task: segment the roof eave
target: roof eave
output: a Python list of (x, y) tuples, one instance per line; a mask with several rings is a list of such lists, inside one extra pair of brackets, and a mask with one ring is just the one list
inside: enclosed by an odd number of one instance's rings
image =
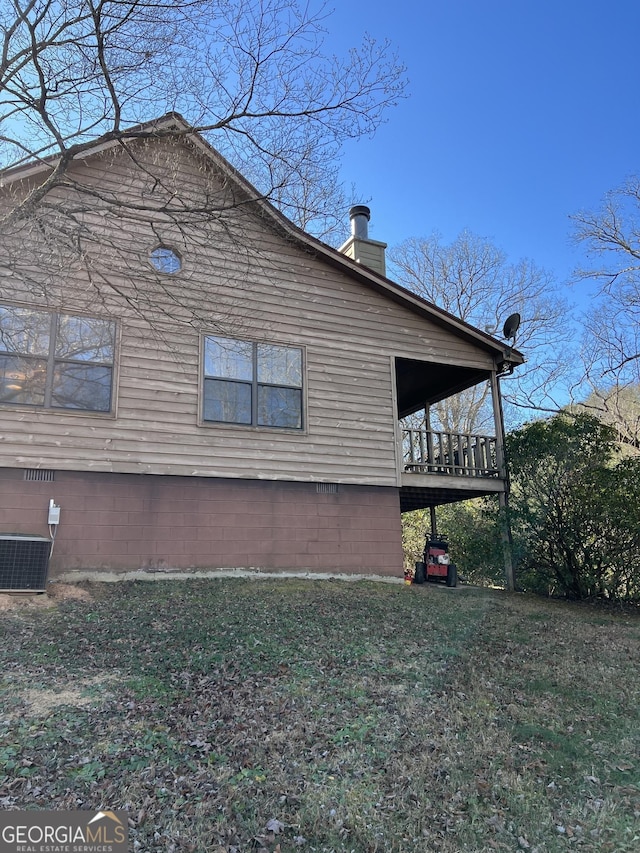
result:
[[(226, 173), (239, 187), (276, 225), (307, 250), (321, 257), (330, 264), (370, 287), (441, 326), (452, 329), (460, 336), (492, 354), (498, 371), (503, 370), (506, 365), (515, 367), (525, 362), (524, 355), (394, 282), (381, 274), (367, 268), (307, 233), (293, 223), (272, 204), (196, 130), (178, 113), (171, 112), (157, 119), (128, 128), (125, 132), (125, 140), (147, 138), (156, 131), (161, 135), (170, 135), (170, 130), (175, 130), (190, 141), (220, 169)], [(52, 155), (35, 163), (26, 164), (0, 172), (0, 186), (54, 169), (60, 155)], [(83, 160), (122, 144), (122, 135), (115, 138), (100, 139), (74, 156), (74, 160)]]
[[(154, 120), (133, 126), (114, 136), (107, 134), (95, 140), (73, 156), (73, 161), (81, 161), (120, 145), (122, 140), (133, 140), (153, 135), (154, 130), (167, 132), (173, 129), (180, 130), (185, 136), (196, 133), (179, 113), (172, 112)], [(15, 181), (29, 178), (44, 172), (51, 172), (60, 159), (61, 153), (58, 152), (15, 166), (0, 170), (0, 186), (5, 186)]]

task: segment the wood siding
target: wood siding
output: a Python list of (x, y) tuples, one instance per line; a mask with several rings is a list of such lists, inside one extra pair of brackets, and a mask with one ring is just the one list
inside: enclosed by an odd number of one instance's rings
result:
[[(24, 406), (0, 406), (0, 467), (7, 467), (299, 481), (320, 481), (383, 486), (399, 486), (396, 453), (396, 416), (392, 374), (394, 356), (425, 360), (425, 370), (437, 370), (439, 362), (491, 368), (490, 354), (363, 284), (291, 242), (245, 207), (194, 222), (188, 233), (165, 216), (141, 215), (135, 227), (114, 217), (98, 215), (99, 201), (84, 216), (111, 238), (106, 243), (92, 245), (84, 260), (69, 263), (64, 251), (53, 257), (33, 229), (22, 237), (21, 252), (10, 257), (15, 273), (0, 281), (0, 299), (21, 304), (40, 304), (117, 319), (119, 335), (114, 414), (104, 415), (39, 410)], [(305, 429), (301, 432), (199, 423), (201, 338), (206, 332), (303, 347), (305, 363)], [(155, 168), (165, 155), (169, 185), (190, 198), (218, 198), (223, 209), (231, 189), (222, 185), (202, 155), (185, 145), (166, 141), (139, 146), (138, 158), (147, 157)], [(107, 152), (76, 166), (87, 186), (140, 199), (150, 195), (149, 183), (124, 154)], [(158, 242), (158, 237), (180, 251), (185, 263), (179, 275), (158, 277), (149, 270), (148, 253)], [(108, 282), (96, 284), (95, 269), (108, 269)], [(48, 287), (45, 298), (35, 285)]]
[(383, 275), (386, 275), (386, 268), (385, 251), (387, 244), (377, 241), (366, 240), (352, 236), (340, 249), (346, 256)]

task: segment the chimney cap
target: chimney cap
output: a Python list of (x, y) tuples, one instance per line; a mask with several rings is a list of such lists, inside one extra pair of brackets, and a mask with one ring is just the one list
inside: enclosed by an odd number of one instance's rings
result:
[(350, 208), (349, 213), (350, 218), (352, 219), (357, 216), (365, 216), (367, 220), (371, 220), (370, 219), (371, 212), (369, 207), (365, 205), (355, 205)]

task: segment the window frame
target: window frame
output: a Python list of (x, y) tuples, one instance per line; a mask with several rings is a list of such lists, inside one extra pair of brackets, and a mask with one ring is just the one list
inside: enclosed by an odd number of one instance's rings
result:
[[(40, 361), (46, 364), (46, 373), (43, 394), (43, 402), (32, 403), (23, 401), (15, 402), (0, 400), (0, 407), (8, 409), (26, 409), (30, 411), (45, 411), (49, 413), (93, 417), (115, 417), (116, 411), (118, 367), (117, 357), (119, 348), (120, 325), (113, 317), (103, 317), (65, 310), (52, 310), (44, 306), (14, 303), (2, 300), (0, 304), (0, 308), (4, 307), (39, 313), (49, 317), (49, 332), (48, 353), (40, 355), (4, 349), (0, 340), (0, 357), (17, 358), (30, 362)], [(103, 409), (62, 406), (53, 404), (55, 372), (58, 365), (72, 365), (108, 368), (111, 372), (111, 379), (109, 391), (109, 409)], [(112, 342), (112, 361), (81, 359), (57, 355), (56, 350), (59, 339), (59, 323), (61, 316), (86, 321), (97, 321), (101, 323), (110, 323), (113, 329)]]
[[(200, 390), (199, 425), (208, 428), (216, 428), (225, 427), (244, 430), (264, 430), (299, 435), (307, 433), (307, 394), (306, 349), (303, 345), (287, 342), (236, 337), (212, 332), (201, 334), (200, 345)], [(251, 387), (251, 422), (217, 420), (205, 418), (205, 407), (206, 403), (205, 388), (207, 380), (212, 381), (217, 380)], [(252, 350), (251, 362), (252, 374), (251, 380), (231, 378), (222, 376), (210, 376), (206, 374), (206, 342), (208, 338), (220, 338), (251, 346)], [(299, 391), (300, 397), (300, 426), (296, 427), (273, 424), (258, 424), (258, 394), (261, 387)], [(280, 383), (264, 382), (258, 381), (258, 350), (260, 346), (282, 347), (284, 349), (297, 350), (300, 354), (300, 386), (287, 385)]]

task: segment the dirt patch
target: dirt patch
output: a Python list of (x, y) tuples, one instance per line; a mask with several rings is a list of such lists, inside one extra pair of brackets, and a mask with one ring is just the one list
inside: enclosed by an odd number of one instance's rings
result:
[(6, 611), (23, 608), (35, 608), (52, 607), (56, 605), (46, 593), (17, 593), (15, 594), (0, 594), (0, 611)]
[(26, 608), (31, 609), (49, 608), (54, 607), (59, 601), (72, 600), (91, 602), (93, 598), (89, 590), (81, 586), (65, 583), (54, 583), (48, 585), (46, 593), (18, 592), (0, 594), (0, 612)]
[[(84, 680), (70, 687), (67, 682), (61, 683), (60, 687), (46, 688), (26, 688), (19, 691), (16, 696), (20, 703), (28, 706), (27, 712), (29, 716), (40, 717), (47, 716), (53, 711), (62, 706), (71, 706), (75, 707), (96, 706), (102, 703), (109, 694), (106, 686), (109, 681), (115, 680), (115, 676), (107, 678), (101, 676)], [(25, 709), (15, 710), (13, 716), (25, 714)]]
[(93, 597), (88, 589), (77, 585), (66, 583), (53, 583), (48, 585), (47, 590), (47, 595), (56, 600), (69, 600), (92, 601)]

